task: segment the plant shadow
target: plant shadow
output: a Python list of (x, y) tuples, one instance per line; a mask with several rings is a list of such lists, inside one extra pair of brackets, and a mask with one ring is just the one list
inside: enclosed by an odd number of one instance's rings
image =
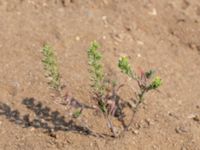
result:
[(33, 98), (26, 98), (22, 100), (22, 104), (26, 106), (26, 108), (34, 112), (35, 116), (32, 120), (29, 113), (28, 113), (24, 115), (21, 115), (19, 110), (14, 109), (12, 108), (8, 105), (4, 103), (0, 103), (0, 116), (5, 116), (9, 121), (18, 125), (24, 128), (28, 128), (31, 127), (36, 128), (40, 128), (45, 130), (45, 132), (50, 133), (58, 131), (69, 131), (85, 135), (97, 136), (98, 135), (91, 130), (89, 128), (78, 125), (72, 120), (66, 121), (64, 116), (62, 115), (57, 111), (53, 111), (48, 107), (44, 105), (40, 102), (36, 100)]

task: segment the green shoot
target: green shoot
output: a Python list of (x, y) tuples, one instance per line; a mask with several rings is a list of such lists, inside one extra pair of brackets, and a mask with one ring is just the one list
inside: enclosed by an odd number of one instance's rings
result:
[(56, 57), (52, 48), (48, 45), (44, 45), (43, 50), (42, 48), (42, 52), (44, 56), (44, 57), (43, 61), (42, 61), (44, 65), (44, 69), (48, 72), (48, 76), (50, 77), (51, 81), (49, 82), (52, 87), (57, 90), (58, 90), (58, 89), (60, 85), (60, 77), (57, 61)]
[(126, 74), (130, 77), (132, 77), (132, 73), (133, 75), (131, 68), (130, 63), (129, 65), (128, 58), (126, 57), (121, 57), (119, 60), (119, 61), (118, 65), (122, 72)]
[(144, 100), (144, 96), (147, 92), (151, 90), (155, 90), (161, 86), (162, 82), (161, 78), (160, 77), (156, 77), (152, 82), (151, 79), (154, 73), (154, 71), (152, 70), (145, 72), (141, 71), (140, 75), (138, 75), (134, 74), (132, 70), (127, 57), (121, 57), (118, 62), (118, 67), (120, 68), (121, 72), (127, 75), (138, 83), (139, 91), (136, 93), (137, 97), (136, 107), (133, 108), (134, 113), (133, 114), (132, 118), (128, 126), (127, 125), (127, 129), (131, 124), (133, 120), (134, 114), (138, 109), (141, 103), (142, 104)]
[(128, 60), (128, 57), (124, 56), (122, 58), (121, 56), (118, 62), (118, 67), (122, 70), (120, 71), (126, 74), (131, 78), (136, 79), (136, 77), (133, 71), (132, 70)]
[[(101, 53), (98, 51), (99, 45), (94, 41), (91, 45), (89, 49), (88, 50), (88, 54), (90, 69), (92, 84), (93, 89), (94, 87), (94, 94), (97, 101), (98, 106), (101, 111), (104, 115), (104, 116), (107, 120), (109, 125), (109, 127), (114, 135), (115, 136), (116, 134), (113, 127), (112, 122), (109, 117), (108, 99), (105, 97), (107, 96), (106, 91), (107, 86), (106, 83), (105, 76), (103, 71), (103, 67), (101, 63), (102, 57)], [(117, 84), (115, 83), (114, 83), (112, 84)]]
[(156, 77), (149, 86), (148, 89), (148, 90), (155, 89), (156, 89), (161, 86), (162, 82), (162, 81), (160, 77)]
[(74, 119), (75, 118), (78, 118), (81, 114), (82, 113), (82, 109), (77, 109), (73, 114)]
[(94, 41), (91, 45), (89, 49), (88, 50), (88, 54), (90, 69), (92, 84), (92, 86), (97, 94), (99, 95), (103, 95), (105, 90), (104, 79), (104, 75), (103, 68), (101, 62), (102, 56), (100, 52), (98, 50), (99, 46), (97, 42)]
[(129, 63), (128, 58), (123, 56), (124, 57), (120, 57), (118, 62), (118, 66), (120, 69), (122, 73), (126, 74), (133, 79), (136, 80), (140, 89), (140, 93), (139, 91), (138, 95), (141, 101), (141, 98), (142, 100), (144, 94), (150, 90), (157, 89), (162, 84), (162, 80), (158, 77), (156, 77), (149, 85), (148, 83), (149, 81), (152, 77), (154, 73), (154, 71), (152, 70), (145, 72), (141, 72), (140, 76), (137, 75), (133, 73), (132, 68), (131, 70), (131, 65)]

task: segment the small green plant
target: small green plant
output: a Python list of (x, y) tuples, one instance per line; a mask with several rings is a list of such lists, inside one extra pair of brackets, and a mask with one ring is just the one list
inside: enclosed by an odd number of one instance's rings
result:
[(43, 62), (45, 70), (47, 71), (48, 75), (50, 78), (50, 82), (49, 82), (52, 87), (57, 90), (59, 89), (60, 83), (60, 77), (57, 61), (56, 57), (54, 53), (54, 50), (49, 45), (45, 44), (42, 50), (42, 52), (44, 56), (44, 58), (42, 62)]
[[(93, 92), (97, 101), (98, 108), (99, 108), (104, 115), (108, 122), (108, 125), (115, 137), (115, 134), (116, 136), (112, 122), (110, 118), (110, 114), (113, 114), (115, 109), (115, 102), (114, 97), (111, 101), (108, 96), (108, 87), (110, 83), (110, 81), (106, 79), (103, 69), (103, 65), (101, 64), (102, 58), (102, 54), (98, 51), (99, 45), (95, 40), (91, 45), (88, 50), (88, 55), (90, 68), (91, 78), (92, 84), (91, 85), (93, 88)], [(112, 86), (113, 84), (112, 88), (116, 87), (113, 81)]]
[(146, 72), (141, 71), (140, 74), (141, 75), (138, 75), (132, 70), (127, 57), (120, 57), (119, 61), (118, 62), (118, 66), (121, 70), (121, 72), (129, 76), (129, 77), (137, 82), (139, 88), (139, 92), (136, 92), (136, 99), (137, 101), (135, 107), (133, 109), (134, 111), (133, 116), (128, 126), (127, 125), (127, 129), (131, 124), (135, 113), (138, 109), (140, 105), (141, 104), (143, 103), (145, 94), (150, 91), (153, 90), (155, 90), (161, 86), (162, 82), (161, 78), (159, 77), (155, 77), (152, 81), (153, 74), (154, 76), (154, 71), (152, 70), (150, 70)]
[(72, 116), (74, 117), (72, 118), (77, 118), (82, 114), (82, 110), (84, 109), (80, 108), (76, 110), (75, 111)]
[(93, 88), (93, 89), (98, 101), (98, 105), (102, 112), (106, 113), (106, 102), (104, 101), (105, 87), (106, 89), (105, 80), (105, 76), (103, 71), (103, 67), (101, 63), (102, 56), (100, 52), (98, 51), (99, 45), (95, 40), (91, 45), (89, 49), (88, 50), (88, 54), (90, 69), (91, 77), (91, 81), (92, 81), (91, 85)]
[(99, 95), (103, 95), (105, 89), (104, 80), (104, 75), (103, 68), (101, 62), (102, 56), (100, 52), (98, 51), (99, 45), (95, 40), (91, 45), (89, 49), (88, 50), (88, 54), (90, 69), (91, 76), (92, 82), (92, 87), (94, 88), (95, 92), (99, 94)]
[[(90, 69), (92, 85), (93, 89), (93, 95), (95, 95), (95, 99), (97, 100), (97, 104), (99, 109), (104, 115), (107, 120), (108, 124), (108, 125), (115, 138), (117, 135), (115, 129), (112, 122), (112, 117), (117, 117), (118, 119), (122, 124), (124, 128), (124, 131), (129, 128), (129, 127), (133, 121), (134, 116), (140, 105), (141, 104), (143, 103), (144, 99), (144, 95), (151, 90), (154, 90), (158, 88), (162, 84), (162, 80), (158, 77), (155, 77), (152, 81), (152, 78), (154, 73), (153, 69), (146, 72), (141, 71), (140, 75), (137, 75), (131, 68), (131, 66), (127, 57), (121, 57), (118, 62), (118, 66), (122, 72), (138, 83), (139, 89), (139, 90), (136, 94), (136, 102), (135, 107), (131, 107), (134, 105), (131, 105), (125, 101), (120, 98), (117, 93), (118, 91), (123, 85), (117, 86), (117, 85), (116, 81), (112, 82), (106, 78), (103, 70), (103, 66), (101, 63), (102, 59), (102, 55), (98, 50), (99, 46), (97, 42), (93, 42), (89, 48), (88, 50), (88, 54)], [(129, 123), (125, 124), (124, 118), (125, 116), (123, 110), (126, 106), (129, 106), (133, 112), (133, 114)]]
[[(114, 137), (118, 136), (129, 128), (133, 121), (134, 116), (137, 111), (141, 105), (144, 101), (144, 96), (150, 91), (157, 90), (161, 86), (162, 82), (161, 77), (153, 77), (155, 72), (153, 70), (145, 71), (147, 72), (142, 71), (138, 74), (133, 70), (129, 62), (128, 57), (120, 57), (118, 63), (118, 67), (120, 68), (121, 72), (127, 75), (133, 80), (137, 82), (139, 89), (136, 93), (136, 97), (131, 102), (122, 99), (118, 94), (119, 89), (124, 86), (124, 84), (118, 85), (116, 80), (109, 79), (105, 74), (102, 63), (102, 55), (99, 50), (99, 44), (95, 41), (91, 43), (91, 44), (87, 51), (88, 57), (88, 62), (90, 67), (91, 81), (91, 85), (93, 89), (92, 95), (96, 103), (95, 105), (89, 105), (82, 103), (78, 100), (71, 96), (70, 92), (67, 92), (63, 97), (61, 92), (63, 88), (60, 84), (60, 76), (59, 69), (56, 56), (55, 56), (53, 48), (46, 44), (43, 47), (42, 51), (44, 58), (42, 61), (44, 66), (44, 68), (47, 72), (50, 79), (50, 84), (54, 89), (58, 90), (58, 96), (62, 97), (64, 101), (64, 105), (70, 109), (67, 109), (71, 112), (70, 110), (73, 109), (71, 114), (73, 118), (79, 118), (83, 113), (84, 109), (89, 109), (97, 111), (102, 113), (106, 120), (108, 125), (108, 127), (111, 131)], [(117, 129), (114, 125), (112, 121), (113, 117), (120, 122), (123, 127), (123, 131), (117, 133)], [(129, 111), (133, 111), (131, 119), (127, 122), (126, 116), (124, 108), (129, 108)], [(87, 132), (92, 135), (100, 137), (104, 137), (104, 134), (99, 134), (91, 130), (87, 126)], [(77, 128), (78, 132), (80, 127), (78, 125)]]

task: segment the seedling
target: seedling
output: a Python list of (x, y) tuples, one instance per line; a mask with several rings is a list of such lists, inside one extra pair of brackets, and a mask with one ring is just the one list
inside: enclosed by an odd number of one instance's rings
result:
[(141, 103), (142, 104), (144, 100), (144, 95), (148, 92), (152, 90), (155, 90), (161, 86), (162, 82), (161, 78), (159, 77), (155, 77), (152, 81), (153, 74), (154, 76), (154, 71), (152, 70), (150, 70), (146, 72), (141, 71), (140, 74), (141, 75), (138, 75), (132, 70), (127, 57), (120, 57), (119, 61), (118, 62), (118, 66), (121, 70), (121, 72), (129, 76), (129, 77), (137, 82), (139, 89), (138, 93), (137, 91), (136, 94), (136, 99), (137, 101), (135, 107), (133, 109), (134, 112), (132, 118), (130, 122), (127, 126), (126, 128), (128, 129), (128, 128), (132, 123), (135, 112), (137, 111)]
[(93, 42), (88, 50), (88, 55), (90, 68), (91, 78), (91, 85), (93, 88), (93, 95), (95, 95), (95, 99), (97, 102), (98, 107), (104, 115), (105, 118), (107, 119), (109, 128), (110, 128), (114, 135), (115, 136), (114, 126), (113, 128), (112, 122), (110, 118), (110, 115), (115, 113), (116, 107), (116, 101), (114, 96), (112, 96), (116, 93), (114, 91), (113, 93), (115, 85), (113, 81), (112, 91), (112, 94), (113, 95), (109, 96), (108, 88), (110, 83), (110, 81), (106, 79), (103, 69), (103, 65), (101, 63), (102, 58), (102, 54), (98, 51), (99, 46), (97, 42)]
[[(121, 133), (117, 134), (116, 129), (112, 122), (113, 117), (116, 117), (122, 124), (124, 128), (123, 131), (127, 130), (132, 123), (134, 116), (137, 111), (139, 107), (144, 101), (144, 97), (147, 92), (158, 89), (162, 83), (162, 80), (158, 77), (153, 78), (154, 72), (153, 70), (145, 71), (147, 72), (141, 71), (139, 75), (134, 72), (131, 66), (127, 57), (121, 57), (118, 62), (118, 66), (123, 73), (129, 76), (132, 80), (136, 81), (139, 88), (139, 92), (136, 92), (135, 104), (122, 100), (118, 94), (119, 89), (124, 86), (122, 84), (118, 86), (116, 80), (112, 80), (107, 77), (104, 72), (102, 62), (102, 55), (98, 49), (100, 47), (98, 43), (94, 41), (89, 48), (87, 52), (89, 61), (88, 62), (90, 67), (91, 81), (91, 87), (93, 88), (92, 95), (96, 103), (96, 106), (91, 106), (81, 103), (76, 99), (74, 98), (68, 93), (63, 97), (65, 101), (67, 106), (71, 109), (72, 107), (76, 109), (74, 111), (72, 114), (72, 118), (78, 118), (83, 112), (84, 108), (90, 109), (97, 110), (101, 112), (107, 121), (109, 128), (113, 134), (114, 137), (116, 137)], [(48, 75), (51, 79), (50, 83), (52, 87), (58, 90), (60, 86), (60, 76), (56, 57), (51, 47), (46, 44), (43, 48), (44, 60), (43, 60), (45, 71), (47, 69)], [(128, 106), (134, 112), (129, 123), (125, 123), (124, 119), (125, 115), (123, 109)], [(96, 133), (91, 130), (94, 135), (98, 135)]]
[(58, 90), (60, 86), (60, 75), (57, 62), (57, 59), (54, 53), (54, 50), (50, 46), (46, 44), (46, 46), (45, 44), (42, 50), (42, 54), (43, 52), (44, 57), (43, 61), (42, 61), (44, 65), (44, 69), (47, 71), (49, 78), (50, 76), (50, 80), (49, 84), (55, 89)]
[(102, 57), (101, 53), (97, 50), (99, 47), (98, 43), (97, 42), (93, 42), (88, 50), (88, 54), (90, 69), (92, 83), (91, 85), (93, 88), (95, 93), (97, 93), (97, 94), (102, 96), (104, 94), (105, 90), (104, 79), (104, 75), (103, 68), (101, 62)]
[(99, 46), (97, 42), (93, 42), (88, 50), (88, 55), (90, 68), (91, 78), (91, 85), (93, 88), (93, 92), (96, 96), (97, 102), (98, 100), (98, 105), (100, 109), (103, 113), (105, 113), (107, 112), (106, 108), (106, 104), (104, 100), (105, 89), (106, 87), (104, 80), (105, 74), (104, 76), (103, 68), (101, 62), (102, 56), (100, 52), (98, 50)]
[(75, 111), (73, 114), (73, 118), (78, 118), (81, 114), (83, 109), (81, 108), (79, 108), (76, 110)]
[(88, 50), (88, 54), (92, 84), (91, 85), (93, 88), (93, 95), (95, 95), (95, 99), (97, 100), (98, 107), (104, 115), (107, 120), (108, 124), (108, 126), (115, 137), (117, 136), (111, 119), (113, 115), (114, 116), (117, 117), (119, 121), (121, 121), (125, 130), (124, 131), (129, 128), (133, 121), (134, 116), (140, 105), (141, 104), (143, 103), (144, 99), (144, 95), (148, 92), (152, 90), (156, 90), (162, 84), (162, 80), (158, 77), (155, 77), (152, 81), (152, 78), (154, 73), (153, 69), (146, 72), (141, 71), (139, 76), (131, 69), (131, 66), (127, 57), (122, 57), (119, 59), (118, 66), (124, 74), (128, 75), (131, 79), (137, 82), (139, 89), (139, 90), (136, 94), (136, 101), (135, 107), (134, 107), (128, 103), (128, 106), (133, 110), (133, 114), (129, 123), (126, 125), (123, 118), (125, 117), (123, 113), (123, 108), (127, 106), (127, 102), (123, 101), (117, 94), (118, 90), (124, 85), (121, 85), (117, 87), (117, 83), (106, 79), (105, 75), (103, 71), (103, 66), (101, 63), (102, 55), (98, 50), (99, 46), (97, 42), (93, 42)]

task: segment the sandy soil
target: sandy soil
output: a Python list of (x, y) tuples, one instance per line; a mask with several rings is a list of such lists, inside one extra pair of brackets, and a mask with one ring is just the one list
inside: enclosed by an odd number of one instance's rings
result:
[[(84, 150), (155, 150), (200, 150), (200, 0), (194, 0), (0, 0), (0, 136), (0, 150), (64, 150), (68, 149), (73, 150), (77, 149)], [(80, 128), (87, 124), (96, 131), (109, 133), (102, 121), (90, 112), (86, 112), (78, 121), (77, 126), (71, 125), (67, 118), (65, 107), (59, 103), (59, 99), (52, 97), (54, 93), (48, 86), (43, 67), (41, 50), (44, 43), (49, 43), (54, 47), (58, 60), (62, 77), (62, 84), (66, 85), (65, 90), (84, 103), (92, 103), (90, 96), (91, 91), (87, 59), (87, 48), (92, 40), (97, 40), (101, 45), (101, 50), (104, 56), (103, 62), (107, 73), (122, 83), (126, 81), (127, 85), (119, 94), (125, 98), (131, 98), (133, 95), (130, 89), (134, 88), (132, 82), (127, 81), (116, 65), (120, 55), (127, 54), (130, 58), (133, 67), (146, 69), (155, 68), (164, 82), (159, 92), (152, 92), (147, 95), (145, 104), (137, 113), (131, 130), (121, 137), (116, 139), (110, 138), (99, 138), (87, 135), (83, 132), (76, 132), (76, 128)], [(51, 129), (56, 126), (56, 132), (51, 134), (47, 133), (47, 129)], [(68, 131), (64, 130), (68, 123), (70, 127)], [(41, 117), (42, 112), (48, 112)]]

